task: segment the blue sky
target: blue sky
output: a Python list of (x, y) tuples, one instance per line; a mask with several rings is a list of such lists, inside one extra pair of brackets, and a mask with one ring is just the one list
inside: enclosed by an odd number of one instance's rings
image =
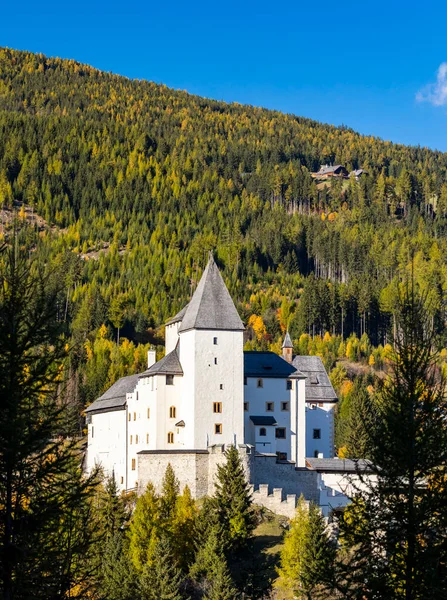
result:
[(250, 0), (216, 2), (199, 0), (100, 2), (80, 0), (72, 2), (34, 2), (23, 0), (2, 7), (0, 26), (0, 45), (79, 60), (101, 69), (136, 78), (147, 79), (212, 98), (268, 107), (334, 124), (345, 124), (362, 133), (376, 135), (396, 142), (427, 146), (447, 152), (447, 67), (442, 66), (447, 60), (447, 2), (420, 2), (395, 0), (354, 3), (349, 1), (344, 3)]

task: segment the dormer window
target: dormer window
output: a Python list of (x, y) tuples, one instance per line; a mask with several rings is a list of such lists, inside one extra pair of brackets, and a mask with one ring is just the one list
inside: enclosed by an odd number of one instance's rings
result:
[(310, 378), (310, 383), (313, 385), (318, 385), (319, 383), (318, 377), (316, 375), (312, 375)]

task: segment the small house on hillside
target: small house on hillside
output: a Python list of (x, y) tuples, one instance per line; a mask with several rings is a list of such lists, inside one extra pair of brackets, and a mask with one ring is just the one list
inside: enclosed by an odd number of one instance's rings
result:
[(332, 177), (345, 178), (348, 176), (348, 171), (344, 166), (340, 165), (321, 165), (319, 171), (311, 175), (315, 178), (322, 179), (327, 179)]
[(363, 175), (367, 175), (367, 172), (363, 169), (359, 168), (361, 169), (354, 170), (349, 173), (349, 177), (355, 177), (356, 180), (359, 180)]

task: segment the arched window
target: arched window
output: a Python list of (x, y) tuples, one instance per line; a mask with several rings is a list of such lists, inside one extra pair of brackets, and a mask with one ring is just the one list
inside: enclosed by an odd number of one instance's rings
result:
[(174, 442), (174, 434), (173, 432), (169, 432), (167, 435), (167, 443), (169, 444), (173, 444)]
[(259, 435), (262, 436), (266, 436), (266, 428), (263, 427), (261, 428), (260, 429)]
[(176, 418), (176, 407), (172, 406), (171, 406), (169, 410), (169, 414), (170, 418)]

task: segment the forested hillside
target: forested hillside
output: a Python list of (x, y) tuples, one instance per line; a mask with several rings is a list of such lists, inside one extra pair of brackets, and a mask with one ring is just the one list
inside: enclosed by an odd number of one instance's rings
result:
[[(243, 318), (250, 325), (251, 347), (277, 347), (287, 325), (302, 352), (303, 340), (329, 332), (338, 345), (353, 333), (376, 346), (387, 344), (392, 329), (398, 283), (410, 267), (421, 290), (429, 290), (431, 315), (440, 334), (445, 334), (445, 309), (443, 294), (447, 285), (447, 154), (416, 147), (406, 147), (279, 112), (203, 99), (156, 84), (104, 73), (76, 62), (6, 49), (0, 49), (0, 204), (9, 209), (25, 204), (47, 221), (47, 229), (26, 232), (41, 257), (65, 264), (65, 291), (60, 303), (60, 319), (65, 321), (73, 346), (68, 378), (81, 404), (90, 401), (118, 376), (143, 367), (145, 348), (136, 342), (162, 343), (164, 333), (157, 328), (187, 302), (206, 262), (208, 249), (213, 251)], [(349, 171), (361, 167), (369, 174), (360, 179), (338, 180), (319, 186), (310, 175), (324, 163), (343, 164)]]

